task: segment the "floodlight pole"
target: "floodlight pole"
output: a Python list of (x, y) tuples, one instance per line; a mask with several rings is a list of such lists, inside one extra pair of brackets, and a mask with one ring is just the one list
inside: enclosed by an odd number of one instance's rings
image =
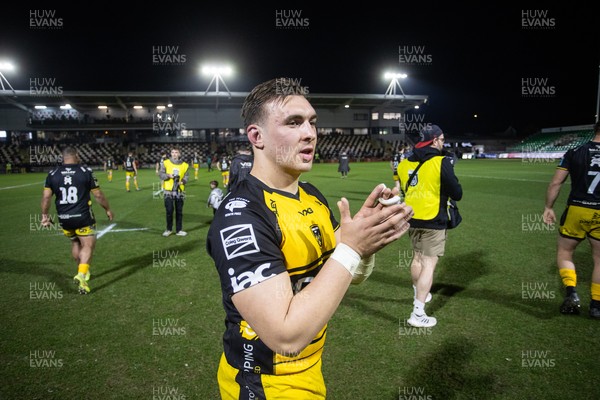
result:
[(4, 80), (8, 86), (12, 90), (13, 94), (17, 95), (14, 89), (1, 71), (0, 72), (0, 84), (2, 88), (2, 90), (6, 90), (4, 84)]
[(215, 73), (208, 86), (205, 92), (205, 96), (207, 94), (214, 81), (215, 83), (215, 91), (218, 96), (219, 93), (219, 81), (221, 81), (230, 97), (231, 97), (231, 93), (222, 77), (220, 73)]
[(390, 95), (396, 96), (396, 86), (398, 86), (404, 98), (406, 97), (405, 93), (404, 93), (402, 88), (397, 77), (393, 77), (387, 89), (384, 97), (386, 97)]

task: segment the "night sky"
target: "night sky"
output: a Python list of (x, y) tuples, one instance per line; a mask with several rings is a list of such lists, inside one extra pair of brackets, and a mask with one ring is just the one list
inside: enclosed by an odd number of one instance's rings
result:
[(321, 9), (284, 6), (278, 8), (207, 4), (202, 1), (191, 7), (169, 2), (157, 7), (144, 2), (137, 6), (102, 2), (83, 7), (59, 8), (47, 4), (40, 8), (11, 6), (11, 10), (3, 10), (0, 31), (0, 56), (11, 60), (19, 70), (4, 74), (16, 90), (29, 90), (31, 79), (49, 79), (65, 91), (205, 91), (211, 78), (199, 74), (200, 64), (211, 61), (229, 62), (236, 74), (224, 80), (231, 91), (245, 92), (261, 81), (282, 76), (297, 79), (313, 93), (384, 94), (389, 84), (383, 77), (385, 70), (391, 68), (409, 74), (401, 83), (405, 94), (429, 95), (429, 103), (421, 109), (427, 121), (439, 124), (449, 134), (490, 135), (513, 127), (520, 136), (545, 127), (591, 124), (595, 119), (600, 60), (600, 36), (591, 6), (565, 4), (560, 8), (509, 8), (504, 2), (473, 7), (446, 5), (441, 8), (428, 3), (362, 9), (345, 4), (334, 12)]

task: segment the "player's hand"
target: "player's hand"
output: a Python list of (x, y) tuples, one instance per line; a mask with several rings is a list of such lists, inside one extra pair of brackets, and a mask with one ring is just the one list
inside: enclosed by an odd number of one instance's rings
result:
[(106, 210), (106, 214), (110, 222), (111, 221), (112, 221), (114, 217), (114, 215), (112, 211), (110, 210)]
[(380, 196), (389, 196), (394, 192), (381, 184), (373, 190), (359, 211), (352, 217), (350, 213), (349, 201), (343, 197), (337, 204), (340, 211), (340, 242), (349, 246), (363, 258), (368, 257), (403, 235), (409, 228), (409, 221), (413, 214), (412, 208), (404, 203), (384, 206), (377, 201)]
[(556, 222), (556, 216), (553, 209), (551, 208), (545, 208), (544, 210), (543, 217), (543, 221), (547, 224), (552, 224)]
[(41, 225), (44, 227), (48, 227), (53, 224), (53, 222), (51, 218), (48, 214), (42, 214), (42, 216)]

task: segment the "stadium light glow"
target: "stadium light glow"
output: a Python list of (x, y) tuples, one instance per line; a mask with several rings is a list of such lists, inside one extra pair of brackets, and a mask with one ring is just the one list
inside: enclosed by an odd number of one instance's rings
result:
[(44, 105), (37, 105), (33, 107), (36, 109), (44, 109), (48, 108)]
[(140, 105), (135, 105), (134, 104), (133, 109), (141, 109), (144, 107)]
[(100, 105), (99, 104), (98, 109), (106, 109), (109, 108), (105, 105)]
[(2, 90), (6, 90), (4, 84), (5, 83), (16, 96), (16, 93), (14, 89), (9, 82), (5, 76), (3, 72), (12, 72), (16, 70), (15, 65), (8, 61), (0, 61), (0, 85), (2, 89)]
[(72, 109), (71, 105), (69, 104), (64, 104), (66, 105), (62, 105), (61, 104), (60, 109)]
[(396, 96), (396, 85), (399, 89), (405, 99), (405, 94), (399, 82), (400, 79), (405, 79), (409, 76), (405, 73), (391, 72), (387, 71), (384, 75), (385, 79), (391, 81), (387, 89), (384, 97), (391, 95)]

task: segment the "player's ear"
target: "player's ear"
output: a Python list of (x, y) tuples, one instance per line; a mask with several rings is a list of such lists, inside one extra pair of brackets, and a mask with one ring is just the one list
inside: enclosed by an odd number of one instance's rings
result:
[(260, 149), (264, 148), (262, 129), (257, 125), (256, 124), (252, 124), (247, 127), (246, 131), (247, 135), (249, 141), (255, 148)]

